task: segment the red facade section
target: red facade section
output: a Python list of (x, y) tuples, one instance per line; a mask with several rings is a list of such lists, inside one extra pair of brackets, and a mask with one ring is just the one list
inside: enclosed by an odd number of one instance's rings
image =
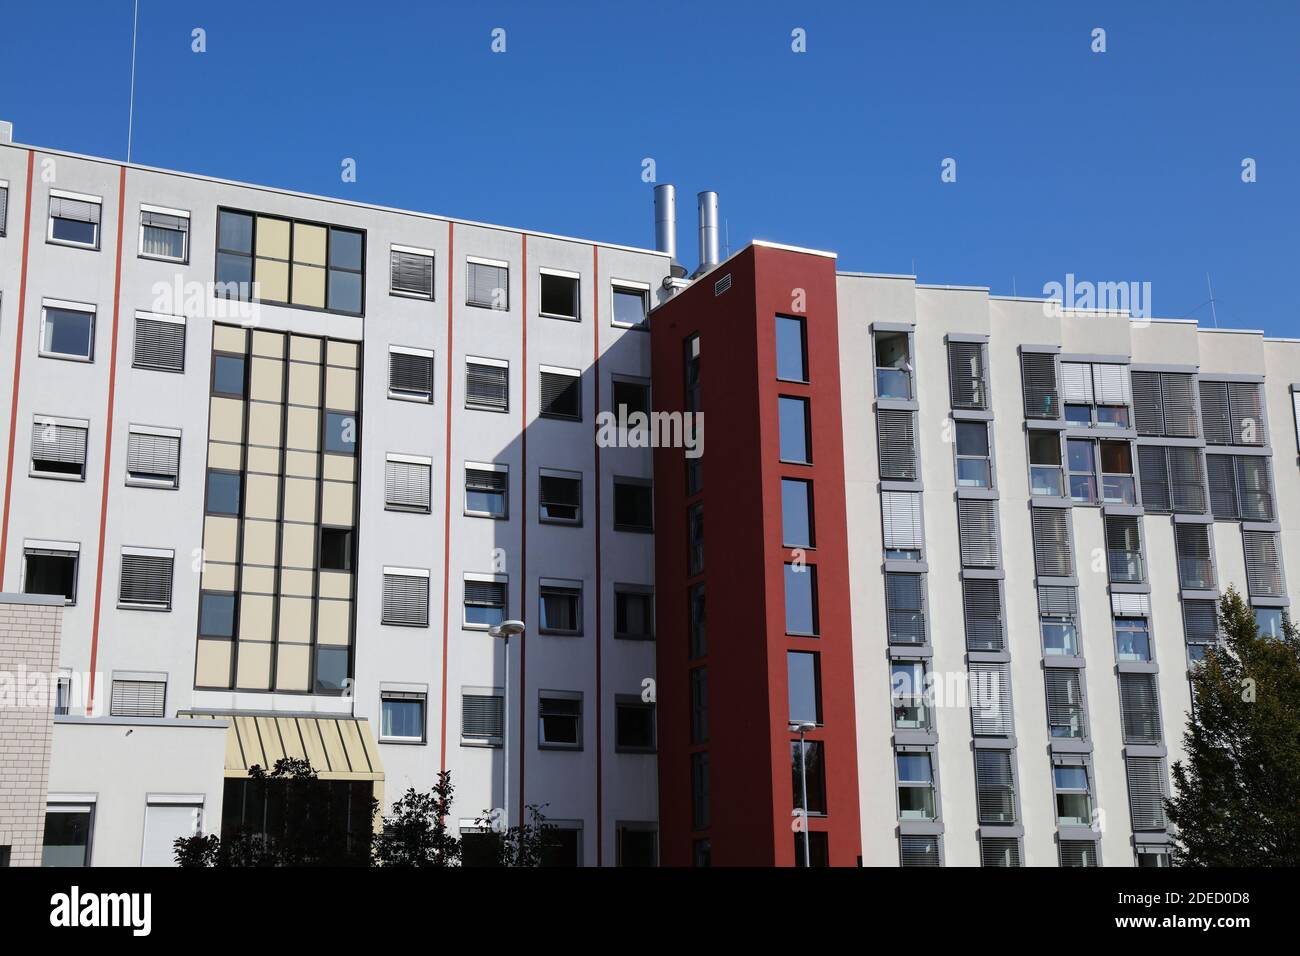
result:
[[(685, 411), (685, 347), (690, 335), (700, 335), (700, 405), (704, 418), (703, 483), (698, 494), (687, 496), (687, 466), (683, 448), (659, 448), (655, 454), (656, 599), (661, 864), (692, 865), (706, 840), (711, 865), (794, 865), (796, 782), (792, 767), (787, 651), (808, 651), (820, 654), (822, 724), (806, 736), (824, 747), (826, 815), (811, 818), (811, 831), (826, 833), (830, 865), (856, 865), (860, 849), (835, 271), (832, 257), (752, 245), (656, 310), (651, 317), (653, 388), (656, 411)], [(786, 634), (784, 564), (800, 560), (817, 569), (817, 637)], [(799, 553), (783, 545), (781, 478), (812, 481), (816, 546)], [(812, 464), (782, 463), (777, 403), (781, 395), (808, 399)], [(807, 344), (807, 383), (777, 380), (776, 316), (804, 318)], [(691, 657), (689, 591), (694, 584), (704, 585), (707, 613), (707, 654)], [(692, 742), (691, 670), (707, 670), (708, 740)], [(704, 505), (704, 560), (701, 574), (688, 574), (688, 510), (697, 501)], [(707, 826), (699, 827), (693, 813), (693, 753), (708, 753), (709, 781)]]

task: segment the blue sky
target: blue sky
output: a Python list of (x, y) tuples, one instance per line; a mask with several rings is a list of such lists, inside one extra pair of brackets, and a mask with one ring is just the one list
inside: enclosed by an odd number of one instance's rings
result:
[[(1038, 294), (1048, 281), (1150, 282), (1155, 316), (1211, 321), (1205, 273), (1212, 275), (1219, 324), (1300, 336), (1300, 51), (1300, 5), (1292, 2), (996, 3), (676, 2), (344, 2), (340, 0), (142, 0), (133, 159), (146, 164), (632, 245), (652, 245), (651, 187), (641, 180), (642, 158), (653, 157), (659, 181), (678, 184), (680, 258), (694, 265), (695, 191), (717, 188), (732, 250), (754, 237), (838, 251), (844, 270), (917, 273), (922, 282), (985, 285), (998, 293)], [(10, 4), (0, 41), (0, 117), (14, 122), (17, 141), (113, 157), (125, 156), (132, 0)], [(206, 29), (207, 53), (190, 51), (194, 27)], [(357, 182), (340, 181), (343, 158), (357, 160)], [(941, 162), (956, 159), (957, 182), (940, 182)], [(1106, 53), (1090, 51), (1094, 27), (1106, 29)], [(506, 30), (506, 53), (491, 52), (491, 30)], [(794, 28), (806, 30), (807, 53), (790, 50)], [(1257, 162), (1257, 183), (1242, 183), (1241, 162)]]

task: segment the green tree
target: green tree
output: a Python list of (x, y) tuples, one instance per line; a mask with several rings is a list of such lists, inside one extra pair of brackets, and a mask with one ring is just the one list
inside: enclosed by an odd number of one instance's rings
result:
[(1218, 614), (1224, 643), (1193, 668), (1191, 675), (1194, 711), (1182, 738), (1186, 757), (1172, 766), (1175, 794), (1167, 803), (1169, 821), (1175, 826), (1174, 864), (1199, 867), (1240, 866), (1300, 866), (1300, 675), (1300, 633), (1288, 618), (1281, 639), (1259, 636), (1252, 607), (1231, 587), (1221, 600)]
[(382, 832), (376, 835), (373, 848), (373, 860), (377, 865), (395, 867), (442, 867), (459, 866), (461, 858), (460, 841), (448, 831), (446, 820), (450, 813), (454, 792), (450, 771), (439, 771), (437, 782), (429, 793), (420, 793), (411, 787), (393, 806), (393, 815), (384, 817)]
[[(558, 828), (547, 822), (543, 810), (546, 805), (529, 804), (526, 808), (528, 812), (528, 822), (505, 829), (497, 834), (498, 838), (495, 844), (496, 864), (505, 867), (539, 867), (543, 865), (546, 851), (559, 845), (555, 835)], [(485, 815), (476, 821), (477, 825), (495, 827), (500, 819), (490, 811), (484, 811)]]

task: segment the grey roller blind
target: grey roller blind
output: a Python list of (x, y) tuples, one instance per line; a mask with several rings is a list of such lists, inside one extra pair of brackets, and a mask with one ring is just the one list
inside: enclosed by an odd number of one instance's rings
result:
[(1156, 372), (1132, 371), (1131, 376), (1134, 417), (1136, 429), (1140, 435), (1162, 436), (1165, 434), (1162, 409), (1160, 374)]
[(434, 261), (432, 256), (405, 251), (391, 250), (390, 268), (391, 288), (393, 292), (433, 299), (434, 295)]
[(1068, 362), (1060, 362), (1061, 397), (1063, 402), (1090, 404), (1094, 402), (1093, 380), (1090, 365), (1086, 363)]
[(100, 222), (101, 204), (62, 197), (55, 197), (51, 196), (49, 211), (51, 217), (97, 224)]
[(141, 210), (141, 226), (150, 227), (188, 233), (190, 221), (188, 217), (148, 210)]
[(951, 403), (953, 408), (966, 409), (985, 409), (987, 405), (984, 360), (984, 347), (983, 343), (948, 342), (948, 353)]
[(1168, 512), (1172, 510), (1172, 500), (1165, 447), (1141, 445), (1137, 450), (1142, 501), (1144, 509), (1150, 512)]
[(115, 679), (112, 683), (110, 710), (110, 716), (161, 718), (165, 716), (166, 681), (119, 680)]
[(880, 475), (882, 479), (905, 480), (914, 480), (918, 477), (919, 471), (915, 444), (914, 417), (911, 411), (893, 409), (882, 409), (877, 411), (877, 420)]
[(466, 400), (468, 404), (484, 407), (504, 410), (508, 408), (508, 368), (503, 366), (480, 364), (472, 362), (467, 362)]
[(963, 579), (962, 586), (964, 615), (967, 649), (978, 651), (999, 651), (1005, 649), (1005, 639), (1002, 610), (1000, 581), (994, 579)]
[(1256, 383), (1238, 383), (1234, 382), (1227, 385), (1233, 440), (1236, 444), (1256, 446), (1264, 445), (1266, 441), (1261, 393), (1261, 386)]
[(1111, 582), (1135, 583), (1144, 580), (1144, 570), (1138, 519), (1133, 516), (1108, 515), (1104, 517), (1109, 573)]
[(1214, 587), (1215, 579), (1209, 537), (1209, 526), (1202, 524), (1176, 524), (1175, 529), (1175, 541), (1181, 587), (1191, 589), (1206, 589)]
[(1162, 741), (1162, 735), (1155, 674), (1128, 672), (1118, 674), (1124, 744), (1155, 745)]
[(1131, 757), (1126, 757), (1126, 764), (1130, 810), (1133, 829), (1139, 831), (1163, 830), (1166, 825), (1164, 802), (1166, 791), (1164, 761), (1158, 757)]
[(1013, 837), (982, 837), (980, 840), (982, 865), (986, 867), (1020, 867), (1021, 863), (1019, 840)]
[(503, 696), (494, 695), (462, 693), (462, 728), (461, 732), (463, 737), (487, 740), (500, 739), (503, 735)]
[(581, 380), (579, 376), (553, 372), (540, 371), (540, 391), (539, 414), (543, 416), (576, 419), (581, 419)]
[(1062, 867), (1098, 867), (1098, 860), (1096, 842), (1091, 840), (1060, 840), (1060, 859)]
[(1092, 365), (1093, 389), (1094, 399), (1097, 404), (1110, 405), (1129, 405), (1132, 400), (1128, 365), (1108, 363)]
[(1195, 392), (1192, 375), (1188, 373), (1160, 373), (1160, 384), (1164, 423), (1164, 434), (1169, 437), (1197, 437), (1197, 418)]
[(430, 464), (393, 460), (387, 460), (385, 464), (386, 506), (407, 510), (429, 512), (431, 505), (431, 468)]
[(1045, 586), (1037, 588), (1040, 615), (1069, 618), (1073, 621), (1078, 618), (1077, 597), (1076, 588), (1064, 586)]
[(1059, 399), (1057, 389), (1055, 354), (1047, 353), (1023, 352), (1021, 356), (1024, 409), (1027, 418), (1055, 419), (1059, 417)]
[(972, 732), (974, 736), (1009, 736), (1012, 732), (1012, 712), (1011, 708), (1009, 664), (969, 664), (971, 691), (971, 706)]
[(888, 621), (889, 643), (909, 645), (924, 644), (926, 637), (924, 614), (924, 585), (920, 574), (886, 572), (886, 601)]
[(900, 835), (900, 865), (906, 867), (939, 867), (938, 840), (937, 836), (911, 835)]
[(1278, 548), (1278, 534), (1271, 532), (1242, 532), (1248, 589), (1250, 597), (1286, 597)]
[(1233, 430), (1229, 407), (1227, 383), (1201, 381), (1199, 384), (1201, 415), (1206, 441), (1211, 444), (1234, 444)]
[(961, 558), (963, 567), (984, 568), (996, 568), (999, 563), (999, 537), (996, 501), (980, 499), (958, 499), (958, 527)]
[(1188, 447), (1170, 447), (1166, 449), (1172, 508), (1175, 512), (1182, 513), (1204, 514), (1207, 509), (1204, 474), (1202, 464), (1202, 454), (1199, 449)]
[(121, 567), (119, 602), (123, 604), (139, 605), (162, 609), (171, 609), (174, 559), (170, 556), (131, 554), (122, 554)]
[(1014, 777), (1011, 753), (1005, 750), (977, 749), (975, 754), (978, 820), (980, 824), (1010, 824), (1015, 822), (1016, 816)]
[[(508, 310), (508, 267), (472, 262), (468, 262), (467, 303), (472, 305)], [(499, 302), (496, 294), (499, 290)]]
[(1032, 519), (1036, 574), (1044, 576), (1068, 577), (1073, 574), (1073, 558), (1069, 537), (1069, 515), (1065, 509), (1053, 508), (1032, 508)]
[(434, 382), (434, 357), (430, 355), (419, 355), (400, 352), (389, 352), (389, 390), (432, 401)]
[(396, 573), (385, 573), (383, 577), (383, 594), (382, 623), (391, 625), (428, 626), (429, 578), (422, 575), (407, 575)]
[(132, 432), (128, 434), (127, 470), (130, 477), (174, 482), (179, 472), (179, 437)]
[(507, 491), (508, 483), (508, 473), (503, 471), (487, 470), (466, 468), (466, 490), (488, 493), (503, 494)]
[(1211, 507), (1215, 519), (1236, 519), (1240, 514), (1237, 497), (1235, 467), (1232, 455), (1207, 455), (1206, 459)]
[(1050, 735), (1055, 738), (1084, 738), (1087, 734), (1085, 705), (1079, 670), (1074, 668), (1046, 668), (1044, 672), (1049, 730)]
[(1242, 520), (1267, 522), (1275, 519), (1270, 470), (1270, 458), (1266, 456), (1255, 456), (1234, 456), (1240, 514)]
[(84, 466), (86, 457), (87, 429), (83, 427), (49, 423), (36, 419), (33, 424), (32, 458), (39, 461), (64, 463)]
[(498, 608), (504, 611), (506, 606), (506, 582), (491, 582), (467, 580), (464, 583), (464, 600), (466, 605), (482, 607)]
[(183, 371), (186, 330), (185, 323), (150, 319), (136, 316), (133, 349), (133, 366), (170, 371)]
[(922, 504), (920, 493), (882, 491), (881, 495), (882, 517), (885, 549), (919, 550), (923, 548)]
[(7, 224), (7, 211), (8, 187), (0, 187), (0, 236), (5, 235)]
[(1218, 631), (1217, 610), (1215, 602), (1211, 600), (1194, 599), (1183, 601), (1183, 615), (1186, 642), (1190, 644), (1215, 644), (1218, 639)]

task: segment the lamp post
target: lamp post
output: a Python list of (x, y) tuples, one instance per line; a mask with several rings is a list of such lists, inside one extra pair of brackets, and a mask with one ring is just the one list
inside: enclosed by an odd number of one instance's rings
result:
[(509, 806), (510, 800), (508, 787), (509, 773), (508, 731), (509, 727), (510, 679), (509, 641), (512, 636), (524, 634), (525, 628), (524, 622), (517, 620), (507, 620), (489, 627), (488, 632), (490, 637), (503, 640), (505, 654), (504, 661), (503, 717), (502, 738), (503, 766), (503, 816), (506, 829), (508, 832)]
[(800, 775), (801, 785), (802, 821), (803, 843), (805, 858), (805, 867), (811, 867), (810, 842), (808, 823), (808, 805), (805, 750), (805, 733), (817, 727), (816, 723), (809, 721), (791, 721), (789, 725), (790, 732), (799, 734)]

